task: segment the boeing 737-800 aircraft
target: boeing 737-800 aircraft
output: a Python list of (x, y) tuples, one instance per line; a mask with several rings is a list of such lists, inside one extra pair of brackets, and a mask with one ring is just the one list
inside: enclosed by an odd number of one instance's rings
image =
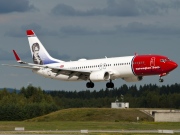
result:
[[(94, 88), (94, 82), (103, 81), (108, 81), (105, 86), (108, 88), (114, 88), (113, 80), (120, 78), (128, 82), (132, 82), (141, 81), (144, 76), (155, 75), (159, 75), (159, 82), (163, 82), (162, 77), (166, 75), (173, 70), (179, 66), (175, 62), (169, 59), (168, 57), (160, 55), (151, 55), (153, 54), (145, 55), (139, 55), (120, 57), (107, 58), (86, 60), (87, 59), (80, 59), (77, 61), (73, 61), (67, 62), (53, 58), (49, 54), (46, 50), (33, 31), (34, 30), (26, 30), (29, 42), (31, 52), (34, 63), (27, 63), (22, 61), (14, 49), (13, 51), (14, 55), (18, 63), (23, 64), (25, 66), (15, 65), (7, 65), (10, 66), (24, 68), (31, 69), (33, 72), (48, 78), (57, 79), (65, 81), (88, 81), (86, 84), (87, 88)], [(3, 64), (6, 65), (8, 64)]]

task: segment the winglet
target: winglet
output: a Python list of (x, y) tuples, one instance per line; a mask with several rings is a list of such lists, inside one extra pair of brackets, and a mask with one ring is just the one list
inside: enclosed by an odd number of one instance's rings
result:
[(33, 30), (27, 30), (26, 32), (27, 36), (35, 36), (35, 32), (34, 34)]
[(17, 61), (20, 61), (20, 58), (14, 49), (13, 51), (14, 55)]
[(18, 55), (14, 49), (13, 52), (17, 62), (21, 64), (26, 64), (26, 62), (21, 61), (20, 57)]

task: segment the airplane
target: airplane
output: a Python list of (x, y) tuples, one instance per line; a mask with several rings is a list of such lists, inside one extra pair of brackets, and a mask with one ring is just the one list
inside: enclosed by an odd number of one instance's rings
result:
[(159, 82), (164, 82), (162, 77), (167, 75), (173, 70), (178, 67), (178, 64), (167, 57), (166, 56), (151, 54), (140, 55), (136, 54), (132, 56), (118, 57), (95, 59), (88, 60), (83, 58), (76, 61), (71, 61), (67, 62), (51, 57), (40, 41), (36, 35), (33, 30), (27, 30), (26, 32), (27, 34), (31, 52), (34, 63), (29, 63), (22, 61), (16, 51), (14, 49), (13, 51), (16, 61), (25, 66), (17, 65), (13, 65), (3, 64), (3, 65), (21, 68), (31, 69), (33, 72), (48, 78), (66, 81), (87, 81), (86, 86), (88, 88), (94, 88), (94, 82), (107, 81), (106, 86), (108, 88), (114, 88), (113, 80), (121, 78), (127, 82), (134, 82), (141, 81), (144, 76), (159, 75)]

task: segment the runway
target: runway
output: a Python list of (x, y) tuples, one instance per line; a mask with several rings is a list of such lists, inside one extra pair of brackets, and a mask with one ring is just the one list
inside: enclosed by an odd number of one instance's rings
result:
[(21, 134), (25, 135), (34, 134), (32, 135), (44, 134), (49, 135), (58, 134), (65, 135), (76, 134), (95, 133), (172, 133), (170, 134), (175, 133), (180, 133), (180, 129), (178, 130), (64, 130), (48, 131), (0, 131), (0, 134), (4, 134), (9, 135), (14, 134), (12, 135), (17, 135)]

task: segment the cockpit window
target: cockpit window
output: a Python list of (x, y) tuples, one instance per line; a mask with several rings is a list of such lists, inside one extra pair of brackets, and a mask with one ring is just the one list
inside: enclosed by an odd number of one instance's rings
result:
[(171, 60), (168, 58), (164, 58), (166, 59), (160, 59), (160, 62), (164, 62), (169, 61)]
[(169, 57), (168, 59), (167, 57), (166, 61), (170, 61)]
[(160, 62), (165, 62), (165, 59), (160, 59)]

